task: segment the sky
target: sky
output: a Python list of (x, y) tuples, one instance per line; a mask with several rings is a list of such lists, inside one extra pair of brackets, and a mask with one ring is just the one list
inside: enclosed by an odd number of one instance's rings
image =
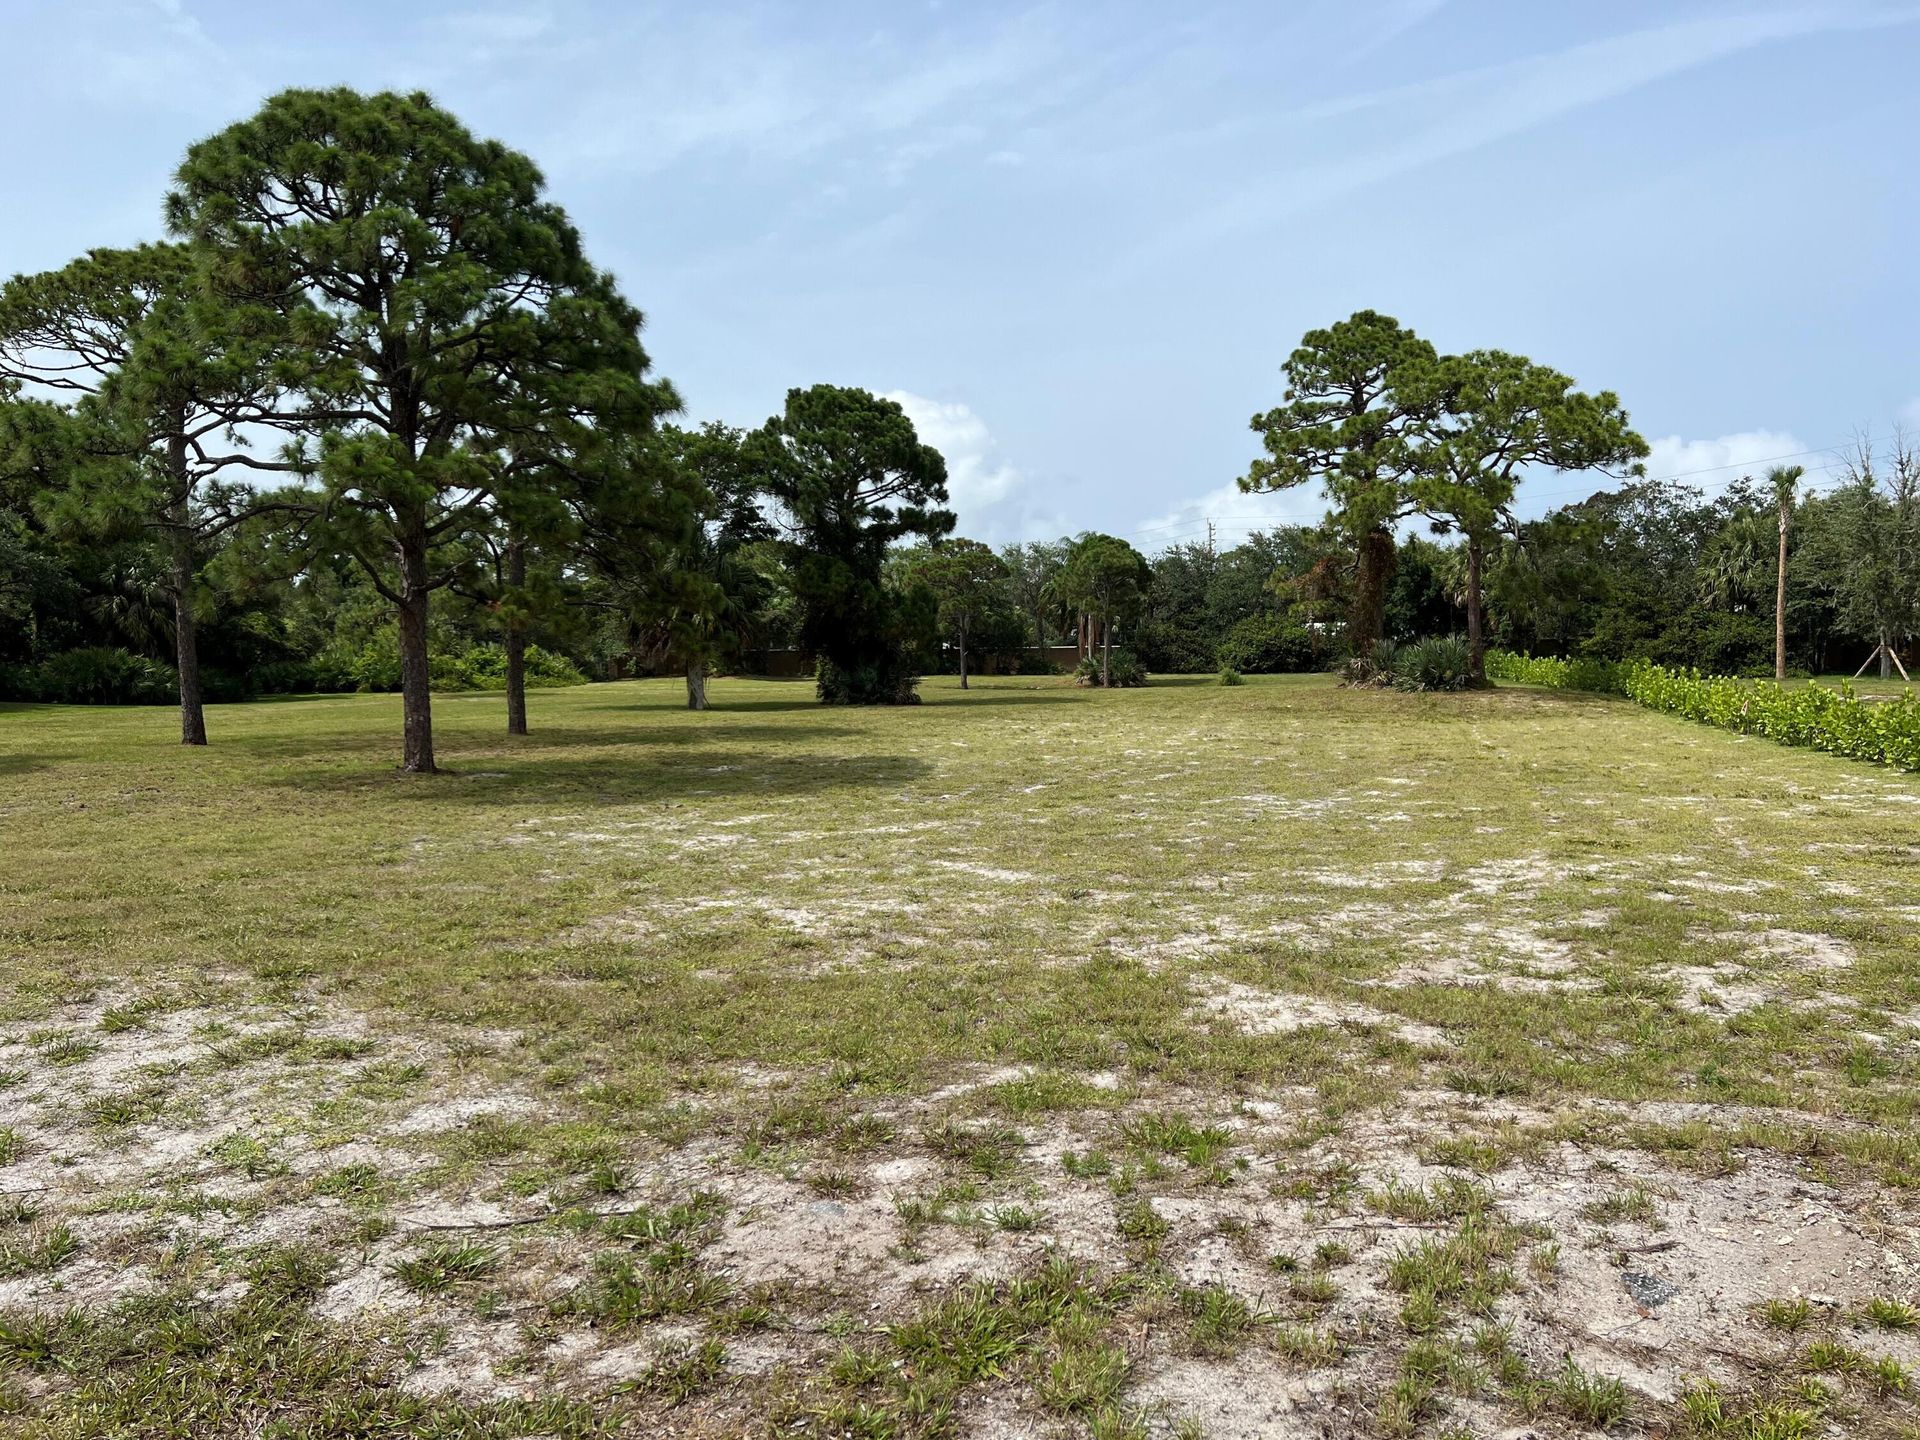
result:
[[(946, 457), (961, 532), (996, 543), (1102, 529), (1146, 548), (1320, 516), (1313, 494), (1243, 495), (1234, 483), (1259, 450), (1247, 418), (1281, 399), (1281, 364), (1303, 333), (1366, 307), (1394, 315), (1445, 351), (1508, 348), (1618, 394), (1653, 447), (1648, 473), (1710, 487), (1789, 456), (1820, 478), (1856, 432), (1920, 421), (1920, 3), (1639, 3), (1635, 0), (1358, 0), (1347, 3), (960, 3), (643, 4), (604, 0), (485, 4), (343, 0), (304, 8), (217, 0), (0, 0), (0, 134), (7, 136), (0, 272), (52, 269), (88, 248), (160, 237), (160, 201), (185, 148), (288, 86), (424, 89), (476, 130), (532, 155), (598, 261), (646, 313), (649, 353), (686, 398), (686, 418), (755, 426), (780, 408), (788, 388), (830, 381), (893, 396)], [(1522, 493), (1530, 514), (1597, 489), (1592, 477), (1544, 475)]]

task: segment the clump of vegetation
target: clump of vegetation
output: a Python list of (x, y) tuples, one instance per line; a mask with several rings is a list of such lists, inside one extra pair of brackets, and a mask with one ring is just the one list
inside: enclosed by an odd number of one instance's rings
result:
[(1350, 686), (1369, 688), (1389, 688), (1405, 692), (1454, 691), (1468, 688), (1473, 682), (1471, 670), (1472, 652), (1465, 638), (1457, 636), (1430, 636), (1400, 644), (1382, 642), (1369, 653), (1350, 658), (1341, 670), (1343, 681)]
[(1920, 696), (1910, 690), (1891, 700), (1867, 704), (1845, 683), (1833, 689), (1813, 683), (1790, 688), (1768, 681), (1748, 681), (1642, 663), (1627, 671), (1625, 693), (1642, 705), (1722, 728), (1909, 770), (1920, 770)]
[(449, 1241), (437, 1241), (395, 1263), (392, 1273), (410, 1288), (425, 1294), (440, 1293), (460, 1284), (478, 1281), (493, 1273), (499, 1263), (499, 1252), (482, 1245)]
[(1490, 679), (1554, 689), (1609, 694), (1623, 694), (1627, 667), (1619, 662), (1581, 657), (1566, 659), (1530, 656), (1507, 650), (1491, 650), (1487, 657), (1487, 672)]
[(709, 1338), (695, 1342), (681, 1342), (667, 1346), (655, 1354), (641, 1382), (642, 1388), (661, 1395), (674, 1404), (681, 1403), (711, 1388), (724, 1374), (726, 1351), (722, 1341)]
[(1868, 1300), (1862, 1309), (1863, 1318), (1875, 1326), (1893, 1331), (1910, 1331), (1920, 1327), (1920, 1308), (1905, 1300), (1886, 1296), (1874, 1296)]
[(1082, 659), (1073, 671), (1076, 684), (1083, 687), (1100, 688), (1138, 688), (1148, 684), (1148, 674), (1134, 653), (1128, 649), (1114, 649), (1110, 655), (1093, 654)]
[(1798, 1331), (1808, 1325), (1813, 1317), (1813, 1306), (1804, 1296), (1789, 1297), (1769, 1299), (1757, 1307), (1756, 1315), (1766, 1327), (1790, 1332)]
[(1569, 1357), (1553, 1382), (1553, 1393), (1559, 1405), (1570, 1418), (1584, 1425), (1599, 1429), (1609, 1429), (1625, 1422), (1629, 1412), (1629, 1403), (1624, 1383), (1616, 1377), (1596, 1375), (1582, 1369)]
[(1218, 675), (1218, 684), (1228, 687), (1244, 685), (1244, 677), (1240, 670), (1230, 664), (1222, 666)]
[(30, 1233), (20, 1236), (0, 1237), (0, 1278), (9, 1278), (55, 1271), (78, 1253), (80, 1246), (78, 1239), (70, 1227), (62, 1223), (54, 1225), (40, 1233)]

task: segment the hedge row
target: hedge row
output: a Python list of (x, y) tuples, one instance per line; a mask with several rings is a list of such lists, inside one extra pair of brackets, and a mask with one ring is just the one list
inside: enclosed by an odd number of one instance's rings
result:
[(1488, 674), (1495, 678), (1555, 688), (1623, 694), (1643, 706), (1729, 730), (1912, 771), (1920, 771), (1920, 700), (1912, 690), (1888, 701), (1862, 701), (1846, 683), (1833, 689), (1812, 683), (1788, 687), (1771, 682), (1704, 675), (1693, 669), (1673, 669), (1643, 661), (1630, 664), (1528, 657), (1497, 651), (1488, 655)]
[(1635, 666), (1626, 677), (1626, 694), (1640, 704), (1735, 731), (1920, 772), (1920, 701), (1911, 690), (1890, 701), (1863, 702), (1847, 684), (1833, 690), (1810, 682), (1790, 688), (1767, 681), (1745, 681), (1650, 665)]
[(1495, 649), (1486, 655), (1485, 666), (1488, 678), (1560, 689), (1624, 695), (1628, 665), (1612, 661), (1580, 658), (1571, 660), (1548, 657), (1533, 657)]

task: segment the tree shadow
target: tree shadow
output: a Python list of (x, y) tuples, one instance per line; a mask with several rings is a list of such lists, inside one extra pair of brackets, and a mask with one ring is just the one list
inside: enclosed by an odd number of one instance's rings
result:
[(931, 763), (917, 757), (883, 754), (792, 754), (766, 750), (714, 749), (676, 752), (671, 763), (656, 765), (623, 764), (609, 755), (519, 755), (494, 751), (457, 758), (439, 774), (422, 776), (354, 764), (307, 771), (267, 782), (306, 796), (364, 794), (370, 789), (404, 790), (411, 804), (494, 806), (527, 802), (607, 805), (676, 799), (750, 796), (770, 798), (852, 789), (881, 789), (908, 785), (932, 772)]
[(882, 714), (894, 712), (913, 713), (931, 706), (940, 707), (1051, 704), (1070, 703), (1087, 692), (1072, 688), (1052, 686), (1018, 691), (994, 690), (960, 692), (957, 688), (932, 695), (923, 694), (919, 705), (901, 706), (859, 706), (829, 705), (812, 698), (738, 702), (712, 705), (709, 712), (720, 713), (782, 712), (808, 710), (828, 714)]
[[(544, 763), (552, 751), (588, 751), (600, 757), (592, 763), (614, 766), (623, 762), (619, 752), (630, 747), (683, 749), (696, 746), (723, 746), (732, 742), (791, 742), (829, 737), (852, 739), (844, 729), (828, 725), (738, 723), (709, 729), (698, 725), (637, 724), (616, 729), (593, 726), (535, 724), (527, 736), (508, 736), (502, 722), (498, 730), (487, 734), (435, 725), (436, 753), (448, 768), (518, 762), (537, 757)], [(263, 760), (317, 758), (364, 760), (376, 764), (399, 751), (401, 734), (398, 722), (391, 731), (358, 729), (306, 730), (296, 734), (221, 736), (221, 745)]]

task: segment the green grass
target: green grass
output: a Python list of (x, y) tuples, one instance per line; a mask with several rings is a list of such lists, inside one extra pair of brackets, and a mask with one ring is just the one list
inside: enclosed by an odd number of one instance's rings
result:
[[(570, 1405), (588, 1392), (547, 1358), (565, 1329), (639, 1348), (626, 1406), (718, 1409), (802, 1434), (946, 1434), (996, 1386), (1085, 1433), (1135, 1433), (1133, 1335), (1152, 1336), (1161, 1364), (1226, 1361), (1259, 1346), (1288, 1368), (1360, 1367), (1382, 1433), (1439, 1432), (1483, 1364), (1498, 1402), (1591, 1426), (1619, 1423), (1603, 1377), (1500, 1375), (1515, 1353), (1465, 1357), (1458, 1335), (1489, 1318), (1534, 1315), (1597, 1226), (1652, 1226), (1659, 1204), (1768, 1160), (1872, 1196), (1920, 1186), (1920, 1068), (1893, 1021), (1920, 1003), (1910, 958), (1917, 780), (1674, 721), (1623, 702), (1513, 688), (1444, 697), (1344, 691), (1316, 676), (1092, 694), (1048, 679), (931, 680), (911, 710), (822, 710), (804, 683), (716, 681), (711, 713), (687, 714), (667, 682), (537, 692), (530, 738), (507, 740), (498, 696), (441, 697), (435, 719), (444, 776), (399, 776), (394, 697), (327, 697), (211, 708), (209, 750), (174, 745), (169, 711), (0, 706), (8, 843), (0, 893), (3, 1184), (33, 1187), (34, 1216), (0, 1232), (17, 1275), (77, 1286), (102, 1263), (151, 1266), (204, 1297), (246, 1269), (244, 1249), (162, 1232), (203, 1185), (245, 1224), (298, 1212), (333, 1266), (375, 1265), (427, 1314), (388, 1348), (332, 1357), (304, 1299), (273, 1315), (207, 1312), (231, 1339), (175, 1356), (187, 1414), (258, 1357), (273, 1318), (300, 1349), (291, 1414), (336, 1381), (373, 1416), (396, 1355), (426, 1363), (474, 1315), (506, 1332), (493, 1363)], [(882, 1226), (866, 1273), (756, 1290), (752, 1236), (796, 1215)], [(1512, 1223), (1494, 1201), (1564, 1146), (1637, 1149), (1658, 1183), (1595, 1175), (1558, 1239)], [(129, 1165), (160, 1137), (206, 1136), (115, 1182), (141, 1223), (98, 1254), (64, 1164), (70, 1152)], [(72, 1295), (102, 1368), (27, 1401), (79, 1433), (128, 1358), (104, 1338), (104, 1300)], [(1416, 1093), (1454, 1106), (1445, 1122), (1410, 1127), (1421, 1174), (1383, 1174), (1362, 1136)], [(1905, 1372), (1812, 1350), (1861, 1405), (1907, 1406)], [(1266, 1203), (1337, 1231), (1261, 1237), (1203, 1221)], [(1179, 1266), (1204, 1240), (1266, 1282), (1221, 1286)], [(1872, 1327), (1910, 1328), (1908, 1302), (1856, 1296), (1845, 1313)], [(1104, 1269), (1041, 1281), (1037, 1256), (1093, 1245)], [(747, 1330), (795, 1361), (747, 1376), (732, 1368)], [(432, 1208), (527, 1229), (412, 1233)], [(1787, 1434), (1804, 1400), (1727, 1401)], [(966, 1284), (971, 1255), (999, 1255), (1022, 1280)], [(1815, 964), (1792, 950), (1810, 936), (1847, 959)], [(794, 1231), (773, 1259), (808, 1255), (815, 1232)], [(1647, 1116), (1654, 1101), (1716, 1108)]]

